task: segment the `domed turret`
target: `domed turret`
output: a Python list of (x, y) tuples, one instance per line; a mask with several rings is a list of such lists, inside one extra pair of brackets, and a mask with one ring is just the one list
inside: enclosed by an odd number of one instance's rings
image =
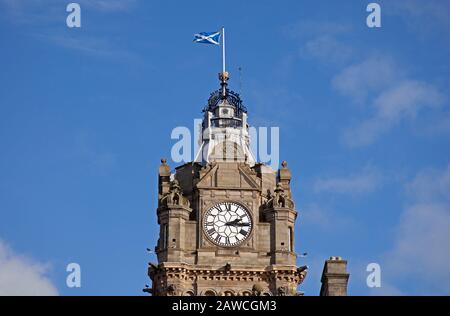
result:
[(219, 78), (221, 87), (209, 95), (208, 104), (203, 108), (204, 116), (202, 126), (202, 131), (199, 141), (200, 149), (196, 156), (195, 161), (202, 163), (206, 163), (214, 161), (230, 161), (234, 162), (239, 161), (246, 162), (251, 165), (255, 165), (255, 159), (250, 149), (250, 141), (247, 120), (247, 109), (243, 104), (239, 94), (228, 89), (229, 72), (221, 72)]

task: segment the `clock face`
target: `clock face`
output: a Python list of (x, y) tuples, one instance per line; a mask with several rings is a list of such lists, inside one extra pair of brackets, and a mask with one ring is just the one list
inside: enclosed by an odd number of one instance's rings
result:
[(215, 205), (206, 212), (203, 225), (205, 233), (211, 241), (217, 245), (227, 247), (231, 247), (239, 245), (249, 237), (252, 227), (252, 220), (249, 211), (240, 204), (232, 202), (223, 202)]

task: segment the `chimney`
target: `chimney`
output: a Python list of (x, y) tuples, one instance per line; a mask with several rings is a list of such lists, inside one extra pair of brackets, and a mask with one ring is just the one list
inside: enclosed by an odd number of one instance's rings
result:
[(325, 263), (321, 280), (322, 284), (320, 292), (320, 296), (347, 296), (347, 288), (349, 276), (347, 272), (347, 261), (342, 259), (341, 257), (330, 257), (330, 259), (326, 260)]

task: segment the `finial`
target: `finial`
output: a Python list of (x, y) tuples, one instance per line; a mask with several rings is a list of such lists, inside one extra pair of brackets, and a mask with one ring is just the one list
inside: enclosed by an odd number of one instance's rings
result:
[(222, 100), (227, 98), (227, 82), (229, 78), (229, 73), (226, 71), (222, 71), (224, 72), (219, 73), (219, 79), (221, 82), (221, 98)]
[(283, 160), (281, 164), (283, 168), (286, 168), (287, 167), (287, 163), (284, 159), (284, 162)]
[(229, 77), (229, 72), (225, 71), (223, 72), (221, 72), (217, 75), (219, 76), (219, 80), (223, 83), (227, 81), (228, 81)]

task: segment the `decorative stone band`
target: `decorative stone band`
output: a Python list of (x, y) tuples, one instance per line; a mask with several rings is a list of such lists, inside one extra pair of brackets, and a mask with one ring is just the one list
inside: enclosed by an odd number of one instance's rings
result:
[[(149, 266), (148, 273), (153, 283), (153, 295), (266, 295), (302, 295), (296, 292), (297, 286), (302, 283), (307, 273), (306, 268), (298, 268), (294, 266), (286, 266), (274, 265), (266, 267), (256, 268), (247, 268), (228, 264), (222, 267), (203, 266), (195, 266), (187, 264), (179, 264), (163, 263), (157, 266), (153, 265)], [(249, 288), (249, 285), (257, 286), (260, 290)], [(209, 288), (210, 292), (206, 293)]]

